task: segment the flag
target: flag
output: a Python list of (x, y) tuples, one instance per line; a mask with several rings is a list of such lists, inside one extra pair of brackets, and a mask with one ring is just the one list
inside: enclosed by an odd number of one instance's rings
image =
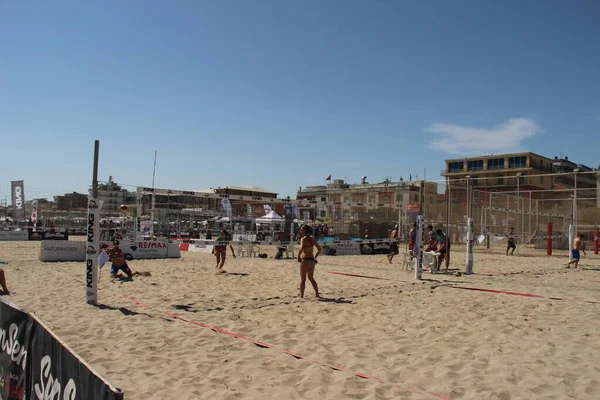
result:
[(231, 217), (232, 215), (232, 207), (230, 202), (229, 199), (225, 198), (223, 198), (222, 201), (222, 205), (226, 213), (227, 217)]
[(310, 212), (308, 211), (304, 211), (303, 214), (303, 218), (305, 223), (309, 223), (310, 217)]
[(332, 176), (330, 174), (325, 180), (327, 181), (331, 181)]
[(13, 219), (16, 221), (25, 221), (25, 206), (24, 183), (23, 179), (18, 181), (11, 181), (12, 203), (14, 210)]
[(33, 228), (33, 232), (37, 231), (36, 230), (37, 219), (38, 209), (38, 202), (37, 200), (33, 200), (31, 203), (31, 209), (30, 218)]

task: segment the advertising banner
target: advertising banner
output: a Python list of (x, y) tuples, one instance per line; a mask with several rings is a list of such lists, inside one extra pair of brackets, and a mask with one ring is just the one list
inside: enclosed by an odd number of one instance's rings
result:
[(346, 241), (336, 241), (328, 243), (322, 245), (323, 249), (323, 255), (361, 255), (361, 249), (359, 244), (357, 243)]
[(86, 292), (86, 300), (88, 304), (96, 304), (97, 299), (98, 271), (98, 255), (100, 243), (99, 221), (100, 217), (100, 210), (102, 205), (102, 201), (89, 197), (88, 200), (87, 237), (86, 244), (86, 278), (85, 282)]
[(0, 231), (0, 241), (25, 241), (29, 239), (29, 235), (27, 231)]
[(18, 181), (11, 181), (12, 204), (15, 210), (13, 215), (13, 219), (20, 222), (25, 221), (25, 204), (24, 183), (23, 179)]
[(379, 254), (389, 254), (391, 250), (390, 249), (390, 242), (384, 242), (383, 240), (379, 243), (372, 243), (362, 244), (360, 247), (360, 254), (364, 255)]
[(46, 327), (35, 317), (8, 301), (0, 298), (0, 383), (2, 387), (0, 394), (1, 400), (23, 400), (27, 399), (46, 400), (55, 399), (84, 400), (123, 400), (123, 392), (106, 381), (65, 345)]
[(28, 399), (66, 399), (123, 400), (123, 392), (109, 384), (91, 369), (82, 359), (78, 357), (67, 347), (62, 343), (44, 326), (36, 320), (35, 329), (29, 349), (31, 358), (28, 367), (32, 378), (27, 390), (29, 394)]
[(34, 233), (36, 230), (37, 219), (38, 209), (38, 202), (37, 200), (33, 200), (31, 204), (30, 218), (33, 228)]
[(222, 205), (224, 209), (227, 216), (227, 217), (231, 217), (232, 215), (232, 207), (230, 202), (229, 199), (225, 198), (223, 198), (222, 201)]
[(80, 241), (42, 240), (40, 247), (40, 255), (39, 257), (40, 261), (86, 261), (86, 242)]
[(32, 230), (29, 234), (29, 240), (68, 240), (69, 236), (67, 232), (56, 232), (42, 231), (36, 232)]
[[(119, 246), (129, 260), (144, 259), (173, 258), (177, 258), (181, 257), (179, 243), (171, 243), (152, 241), (147, 241), (131, 242), (122, 240)], [(86, 274), (87, 272), (87, 253), (88, 247), (86, 241), (80, 241), (42, 240), (40, 248), (40, 254), (39, 259), (42, 261), (86, 261)], [(100, 242), (100, 244), (105, 243), (112, 247), (112, 242)]]
[(22, 311), (11, 303), (2, 299), (0, 302), (0, 343), (1, 347), (0, 356), (0, 382), (3, 387), (0, 393), (1, 400), (20, 400), (32, 398), (25, 396), (27, 381), (28, 354), (30, 350), (29, 344), (33, 333), (33, 326), (34, 322), (25, 311)]
[(152, 225), (152, 221), (139, 221), (139, 228), (140, 226), (139, 232), (140, 232), (142, 236), (151, 236), (153, 233)]

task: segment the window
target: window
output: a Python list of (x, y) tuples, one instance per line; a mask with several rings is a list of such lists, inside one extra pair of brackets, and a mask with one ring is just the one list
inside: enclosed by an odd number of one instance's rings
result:
[(369, 195), (368, 199), (368, 203), (372, 204), (375, 203), (375, 196), (371, 195)]
[(478, 180), (477, 178), (473, 178), (472, 181), (472, 186), (477, 186), (478, 184)]
[(502, 176), (498, 176), (498, 185), (504, 185), (504, 176), (500, 175)]
[(478, 171), (483, 170), (483, 160), (475, 160), (471, 161), (468, 161), (468, 163), (467, 165), (468, 171)]
[(388, 195), (386, 194), (384, 195), (383, 196), (383, 201), (384, 203), (388, 203)]
[(502, 158), (497, 158), (495, 159), (489, 159), (488, 162), (488, 170), (504, 169), (504, 159)]
[(320, 217), (322, 218), (326, 218), (326, 210), (321, 210), (320, 213)]
[(460, 161), (462, 162), (452, 162), (448, 163), (448, 172), (451, 173), (462, 172), (464, 169), (464, 162)]
[(350, 196), (344, 196), (344, 200), (342, 200), (346, 203), (350, 202)]
[(397, 193), (395, 197), (396, 197), (396, 202), (398, 203), (402, 203), (402, 194)]
[(474, 191), (473, 194), (473, 198), (475, 202), (479, 202), (480, 198), (480, 192), (478, 191)]
[(458, 193), (456, 192), (451, 192), (451, 200), (452, 202), (456, 202), (458, 198)]
[(343, 213), (343, 217), (345, 218), (349, 218), (350, 214), (350, 211), (348, 210), (344, 210)]
[(509, 168), (526, 168), (527, 164), (527, 157), (525, 156), (521, 156), (519, 157), (509, 157)]
[(525, 184), (525, 178), (524, 176), (520, 176), (519, 179), (519, 183), (520, 185)]

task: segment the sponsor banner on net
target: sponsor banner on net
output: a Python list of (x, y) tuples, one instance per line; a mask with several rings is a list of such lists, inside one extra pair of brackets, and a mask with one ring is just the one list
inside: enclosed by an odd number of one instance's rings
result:
[[(261, 241), (239, 240), (226, 241), (204, 240), (193, 239), (189, 241), (190, 244), (219, 245), (253, 245), (278, 246), (299, 245), (299, 241)], [(323, 242), (319, 241), (319, 244), (324, 245), (330, 245), (336, 243), (350, 243), (362, 245), (364, 244), (387, 245), (388, 249), (391, 242), (398, 242), (398, 239), (383, 239), (338, 240), (336, 240), (329, 242)]]

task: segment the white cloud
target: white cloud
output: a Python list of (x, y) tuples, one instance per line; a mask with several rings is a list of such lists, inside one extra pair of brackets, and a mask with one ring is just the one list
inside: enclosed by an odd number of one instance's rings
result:
[(522, 144), (523, 140), (538, 134), (544, 130), (528, 118), (513, 118), (503, 124), (491, 129), (470, 127), (458, 125), (442, 124), (437, 123), (426, 129), (426, 131), (438, 134), (440, 136), (429, 145), (433, 149), (453, 154), (466, 156), (488, 154), (497, 154), (524, 151)]

